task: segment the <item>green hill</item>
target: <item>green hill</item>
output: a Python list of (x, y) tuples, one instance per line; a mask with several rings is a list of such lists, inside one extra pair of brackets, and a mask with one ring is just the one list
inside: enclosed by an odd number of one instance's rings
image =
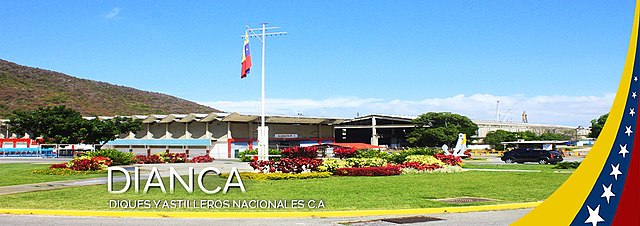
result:
[(30, 110), (43, 106), (64, 105), (80, 112), (85, 116), (98, 115), (108, 116), (117, 115), (150, 114), (185, 113), (199, 113), (220, 112), (219, 110), (193, 102), (164, 94), (139, 90), (134, 88), (110, 84), (108, 83), (78, 78), (52, 71), (20, 65), (0, 59), (0, 116), (5, 117), (15, 109)]

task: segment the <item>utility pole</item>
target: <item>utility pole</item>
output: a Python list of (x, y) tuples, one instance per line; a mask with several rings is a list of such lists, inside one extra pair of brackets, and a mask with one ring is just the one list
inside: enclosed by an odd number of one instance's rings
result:
[(498, 99), (496, 107), (496, 121), (499, 122), (500, 122), (500, 102)]
[[(267, 30), (279, 29), (281, 27), (266, 27), (267, 23), (262, 23), (260, 28), (251, 28), (248, 26), (246, 26), (246, 30), (250, 32), (249, 37), (255, 37), (261, 42), (262, 46), (262, 54), (261, 65), (262, 69), (261, 94), (261, 125), (258, 129), (258, 160), (268, 160), (269, 156), (268, 152), (269, 144), (268, 128), (265, 124), (265, 59), (266, 37), (271, 36), (286, 35), (288, 32), (271, 32), (267, 33)], [(261, 34), (256, 34), (255, 31), (261, 31)]]

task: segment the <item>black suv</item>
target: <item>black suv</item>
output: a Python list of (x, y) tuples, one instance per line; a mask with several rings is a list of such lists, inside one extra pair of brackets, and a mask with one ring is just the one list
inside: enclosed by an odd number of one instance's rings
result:
[(513, 150), (505, 152), (500, 159), (506, 163), (511, 163), (518, 162), (516, 163), (533, 162), (537, 162), (540, 164), (545, 164), (549, 163), (554, 164), (563, 161), (562, 155), (558, 151), (554, 150), (529, 149), (528, 149), (513, 149)]

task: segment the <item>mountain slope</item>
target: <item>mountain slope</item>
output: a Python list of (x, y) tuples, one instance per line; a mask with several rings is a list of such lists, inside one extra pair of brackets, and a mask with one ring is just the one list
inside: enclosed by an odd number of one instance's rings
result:
[(52, 71), (24, 66), (0, 59), (0, 116), (7, 116), (15, 109), (30, 110), (43, 106), (64, 105), (79, 111), (85, 116), (98, 115), (108, 116), (116, 115), (151, 114), (184, 113), (199, 113), (220, 112), (219, 110), (193, 102), (164, 94), (139, 90), (129, 87), (115, 85), (107, 83), (73, 77), (68, 75)]

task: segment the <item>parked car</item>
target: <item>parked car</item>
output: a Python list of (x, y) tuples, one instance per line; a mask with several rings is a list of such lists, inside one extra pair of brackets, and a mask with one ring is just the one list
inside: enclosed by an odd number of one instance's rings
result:
[(546, 164), (548, 163), (555, 164), (563, 161), (563, 158), (559, 151), (553, 150), (529, 149), (513, 149), (513, 150), (505, 152), (501, 158), (505, 163), (512, 163), (537, 162), (540, 164)]

